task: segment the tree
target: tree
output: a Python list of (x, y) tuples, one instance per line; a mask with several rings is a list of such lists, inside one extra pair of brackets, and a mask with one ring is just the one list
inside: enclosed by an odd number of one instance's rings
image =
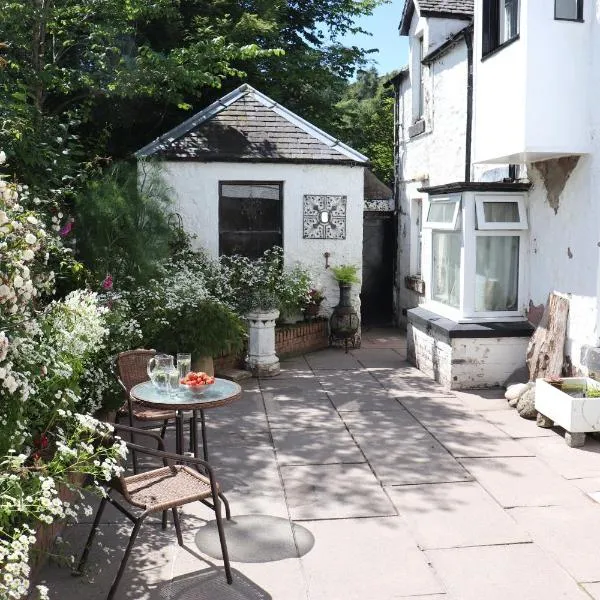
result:
[(393, 150), (394, 130), (394, 102), (392, 89), (385, 86), (385, 82), (390, 78), (391, 74), (379, 77), (375, 68), (359, 71), (356, 81), (348, 86), (343, 100), (338, 103), (336, 108), (343, 116), (343, 121), (338, 131), (338, 137), (370, 158), (373, 172), (386, 184), (392, 185), (394, 180), (394, 154)]

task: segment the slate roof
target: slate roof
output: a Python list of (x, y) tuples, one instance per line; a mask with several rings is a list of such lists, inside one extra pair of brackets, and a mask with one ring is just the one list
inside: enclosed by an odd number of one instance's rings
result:
[(474, 11), (474, 0), (405, 0), (405, 3), (399, 27), (400, 35), (404, 36), (408, 35), (416, 4), (419, 14), (424, 17), (450, 18), (454, 18), (462, 20), (468, 20), (472, 19)]
[(138, 151), (136, 157), (155, 157), (170, 160), (278, 162), (358, 163), (363, 164), (369, 162), (366, 157), (314, 126), (248, 85), (244, 84)]

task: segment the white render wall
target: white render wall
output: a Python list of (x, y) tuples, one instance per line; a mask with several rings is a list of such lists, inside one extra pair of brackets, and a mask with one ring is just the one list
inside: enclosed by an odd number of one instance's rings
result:
[[(464, 180), (465, 170), (465, 143), (467, 96), (467, 51), (464, 39), (460, 41), (426, 70), (425, 133), (409, 138), (408, 129), (413, 124), (412, 109), (412, 93), (409, 79), (405, 78), (400, 87), (400, 97), (398, 101), (399, 119), (398, 137), (400, 142), (399, 186), (400, 214), (398, 245), (398, 268), (397, 299), (400, 324), (406, 324), (406, 319), (402, 315), (402, 309), (415, 307), (422, 299), (419, 295), (405, 287), (404, 276), (419, 273), (419, 267), (416, 263), (416, 216), (413, 212), (414, 200), (420, 199), (425, 209), (428, 195), (417, 190), (425, 185), (435, 185)], [(464, 26), (464, 22), (451, 21), (456, 25)]]
[(518, 163), (588, 152), (590, 147), (589, 124), (591, 65), (589, 48), (592, 23), (598, 19), (590, 1), (584, 1), (584, 23), (554, 20), (554, 2), (550, 0), (521, 0), (520, 28), (519, 39), (482, 60), (481, 23), (481, 3), (476, 3), (474, 26), (475, 133), (473, 154), (475, 162)]
[[(329, 270), (325, 269), (324, 252), (330, 252), (329, 265), (352, 264), (358, 265), (360, 277), (362, 268), (363, 212), (364, 184), (363, 166), (276, 164), (271, 163), (179, 162), (168, 161), (161, 164), (162, 176), (173, 193), (177, 212), (181, 214), (186, 231), (197, 236), (195, 246), (205, 248), (211, 256), (217, 258), (219, 249), (219, 235), (218, 214), (220, 181), (283, 181), (283, 239), (285, 263), (289, 268), (299, 263), (308, 268), (316, 286), (324, 291), (326, 298), (322, 306), (326, 312), (338, 303), (338, 287)], [(346, 240), (303, 240), (303, 198), (305, 194), (347, 195)], [(353, 286), (353, 305), (359, 310), (360, 283)]]

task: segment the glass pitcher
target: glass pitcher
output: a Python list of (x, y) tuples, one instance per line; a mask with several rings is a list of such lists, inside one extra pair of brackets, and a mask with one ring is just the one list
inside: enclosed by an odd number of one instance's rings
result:
[(164, 393), (170, 393), (173, 386), (173, 379), (178, 380), (178, 375), (177, 370), (174, 365), (174, 356), (165, 354), (158, 354), (149, 360), (147, 368), (147, 373), (151, 381), (158, 391)]

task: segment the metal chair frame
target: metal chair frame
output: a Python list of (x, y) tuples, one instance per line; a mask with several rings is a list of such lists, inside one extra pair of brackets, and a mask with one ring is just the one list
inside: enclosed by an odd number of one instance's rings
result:
[[(164, 441), (156, 434), (151, 432), (122, 425), (115, 425), (115, 431), (151, 437), (157, 440), (159, 449), (155, 450), (130, 442), (125, 442), (128, 448), (137, 452), (162, 459), (164, 467), (170, 467), (175, 470), (185, 464), (193, 465), (198, 471), (205, 474), (209, 481), (211, 503), (204, 497), (194, 500), (173, 498), (168, 504), (172, 511), (178, 544), (183, 547), (183, 540), (177, 508), (193, 501), (199, 501), (213, 510), (215, 515), (223, 559), (227, 583), (231, 584), (233, 580), (222, 520), (219, 488), (212, 467), (205, 461), (199, 458), (181, 455), (164, 451)], [(126, 516), (134, 525), (127, 547), (119, 568), (106, 600), (113, 599), (123, 575), (142, 523), (148, 515), (163, 510), (163, 529), (166, 524), (166, 512), (160, 504), (156, 507), (145, 508), (140, 515), (136, 515), (111, 495), (112, 490), (120, 492), (125, 501), (134, 506), (127, 497), (127, 479), (122, 475), (112, 483), (106, 496), (102, 498), (80, 560), (73, 575), (82, 575), (90, 550), (106, 504), (110, 503)], [(231, 519), (228, 503), (224, 501), (227, 521)]]

